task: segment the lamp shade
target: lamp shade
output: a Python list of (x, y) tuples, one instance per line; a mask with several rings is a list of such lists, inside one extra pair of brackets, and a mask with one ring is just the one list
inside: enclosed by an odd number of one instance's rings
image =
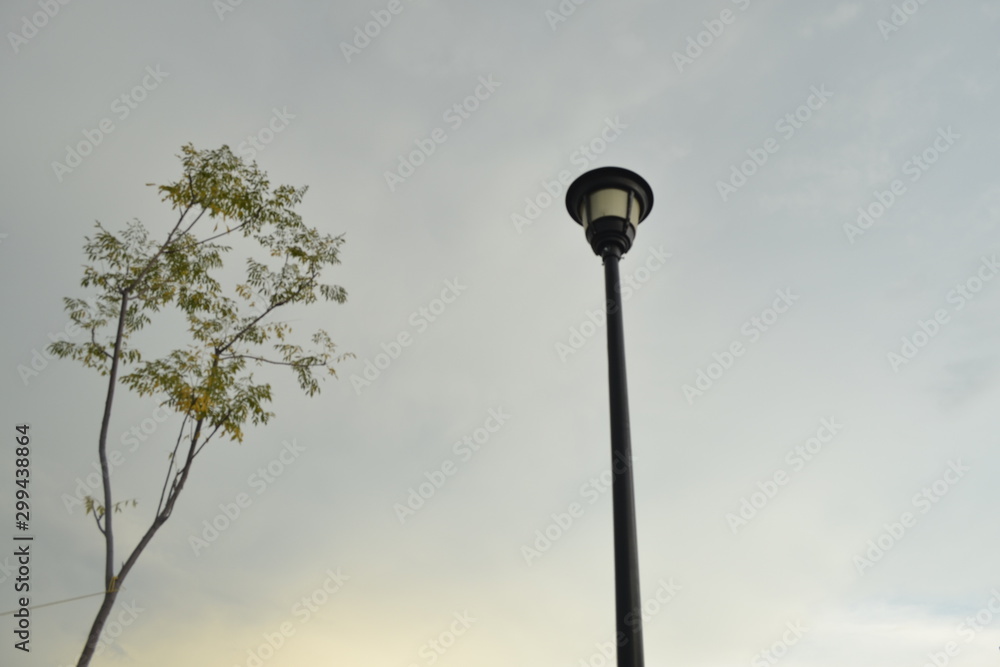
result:
[(653, 193), (648, 183), (634, 172), (618, 167), (602, 167), (583, 174), (572, 183), (567, 191), (566, 204), (570, 216), (585, 229), (587, 237), (596, 253), (602, 254), (609, 244), (619, 248), (621, 253), (627, 252), (630, 247), (638, 226), (649, 214), (653, 203)]

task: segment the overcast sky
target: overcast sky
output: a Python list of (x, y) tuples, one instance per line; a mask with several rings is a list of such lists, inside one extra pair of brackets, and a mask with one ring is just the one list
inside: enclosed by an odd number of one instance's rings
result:
[[(115, 231), (135, 217), (162, 237), (173, 217), (148, 184), (178, 179), (180, 146), (230, 147), (281, 183), (311, 186), (299, 210), (306, 223), (346, 238), (340, 264), (325, 276), (348, 291), (347, 304), (317, 304), (294, 314), (298, 333), (326, 327), (341, 351), (355, 353), (313, 399), (302, 395), (290, 374), (272, 372), (277, 418), (237, 444), (219, 440), (205, 450), (174, 513), (128, 578), (97, 665), (602, 667), (614, 627), (609, 435), (602, 267), (563, 205), (564, 184), (592, 167), (632, 168), (652, 184), (656, 203), (620, 268), (630, 286), (624, 306), (647, 666), (905, 667), (996, 664), (1000, 635), (997, 402), (1000, 398), (1000, 174), (999, 1), (805, 2), (766, 0), (468, 3), (408, 0), (339, 3), (185, 0), (160, 4), (15, 0), (0, 8), (4, 108), (0, 264), (4, 314), (0, 398), (7, 444), (0, 465), (5, 540), (0, 611), (14, 610), (14, 426), (31, 424), (31, 604), (56, 602), (102, 590), (103, 542), (78, 502), (94, 472), (105, 379), (73, 362), (47, 359), (43, 351), (68, 325), (61, 298), (81, 296), (82, 246), (96, 219)], [(150, 521), (178, 417), (157, 411), (158, 399), (120, 392), (111, 428), (116, 498), (139, 500), (117, 520), (120, 561)], [(1, 616), (3, 665), (75, 665), (100, 596), (32, 610), (31, 654), (13, 650), (12, 616)], [(161, 351), (186, 345), (182, 330), (166, 322), (145, 332), (146, 345)]]

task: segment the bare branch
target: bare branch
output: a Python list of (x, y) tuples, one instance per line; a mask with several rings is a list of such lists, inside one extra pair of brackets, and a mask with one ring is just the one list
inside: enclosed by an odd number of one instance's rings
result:
[(177, 451), (183, 435), (184, 428), (188, 419), (187, 413), (185, 413), (183, 418), (174, 449), (170, 457), (170, 461), (161, 493), (157, 508), (156, 515), (159, 515), (164, 501), (164, 496), (166, 492), (167, 485), (170, 479), (170, 474), (173, 468)]
[(189, 226), (183, 231), (181, 235), (189, 233), (191, 229), (195, 226), (207, 210), (206, 208), (202, 207), (201, 211), (195, 218)]
[(92, 508), (92, 513), (94, 516), (95, 522), (99, 531), (100, 531), (102, 535), (106, 535), (105, 529), (101, 525), (100, 521), (97, 515), (96, 507)]
[(294, 297), (291, 296), (279, 302), (273, 303), (257, 317), (249, 323), (237, 333), (223, 346), (216, 348), (216, 354), (221, 354), (234, 344), (255, 326), (259, 322), (263, 319), (272, 311), (288, 303)]
[(238, 225), (226, 231), (196, 242), (196, 245), (200, 245), (235, 232), (246, 226), (251, 221), (255, 219), (259, 215), (263, 208), (261, 205), (252, 215)]
[[(247, 354), (231, 354), (220, 357), (225, 360), (234, 359), (248, 359), (280, 366), (292, 366), (301, 365), (294, 362), (287, 362), (274, 360)], [(310, 364), (310, 366), (325, 365), (320, 363), (318, 364)]]
[(169, 517), (178, 497), (190, 472), (191, 467), (193, 460), (195, 447), (200, 438), (204, 417), (202, 417), (197, 420), (194, 433), (191, 438), (184, 464), (178, 471), (178, 477), (171, 486), (171, 490), (168, 495), (167, 502), (162, 514), (165, 521)]
[(222, 421), (215, 426), (212, 431), (205, 439), (202, 443), (197, 449), (192, 456), (192, 459), (196, 457), (205, 446), (220, 429), (223, 425), (225, 419), (227, 419), (230, 413), (225, 413), (227, 414), (223, 415)]

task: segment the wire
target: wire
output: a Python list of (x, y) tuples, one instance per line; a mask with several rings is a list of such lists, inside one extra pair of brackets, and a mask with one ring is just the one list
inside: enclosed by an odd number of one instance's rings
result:
[[(105, 595), (104, 591), (96, 593), (90, 594), (44, 604), (27, 607), (29, 610), (41, 608), (78, 600), (99, 595)], [(14, 610), (0, 613), (0, 616), (12, 615), (18, 610)], [(123, 592), (124, 587), (118, 590)]]

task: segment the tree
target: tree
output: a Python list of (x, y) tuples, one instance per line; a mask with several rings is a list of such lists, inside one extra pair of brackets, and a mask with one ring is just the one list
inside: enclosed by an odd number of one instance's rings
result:
[[(90, 336), (83, 342), (58, 341), (48, 348), (53, 355), (78, 361), (109, 379), (97, 445), (103, 481), (102, 498), (86, 497), (85, 512), (92, 515), (105, 543), (104, 595), (77, 665), (88, 666), (121, 586), (154, 535), (171, 516), (197, 456), (216, 435), (242, 443), (245, 424), (264, 425), (275, 415), (265, 408), (272, 398), (270, 384), (256, 381), (248, 367), (288, 366), (309, 397), (321, 389), (313, 371), (324, 369), (335, 376), (334, 364), (353, 354), (334, 355), (336, 346), (322, 328), (312, 335), (310, 351), (289, 340), (290, 326), (271, 317), (281, 308), (323, 300), (344, 303), (345, 289), (319, 281), (323, 268), (337, 263), (343, 235), (334, 237), (305, 226), (295, 210), (308, 188), (283, 185), (272, 189), (265, 173), (235, 157), (227, 146), (198, 152), (190, 143), (182, 147), (183, 174), (177, 182), (156, 187), (179, 217), (161, 242), (152, 239), (143, 225), (133, 220), (117, 235), (96, 222), (97, 234), (86, 238), (84, 249), (90, 264), (85, 265), (81, 285), (97, 291), (95, 299), (63, 299), (71, 320)], [(127, 501), (114, 501), (106, 446), (116, 390), (120, 383), (140, 396), (156, 396), (181, 419), (152, 522), (116, 572), (113, 517)], [(171, 306), (186, 318), (190, 337), (187, 345), (158, 358), (146, 359), (133, 336), (152, 321), (151, 315)], [(223, 266), (223, 255), (232, 249), (218, 240), (243, 236), (252, 248), (265, 249), (279, 267), (247, 257), (244, 280), (227, 291), (216, 275)]]

